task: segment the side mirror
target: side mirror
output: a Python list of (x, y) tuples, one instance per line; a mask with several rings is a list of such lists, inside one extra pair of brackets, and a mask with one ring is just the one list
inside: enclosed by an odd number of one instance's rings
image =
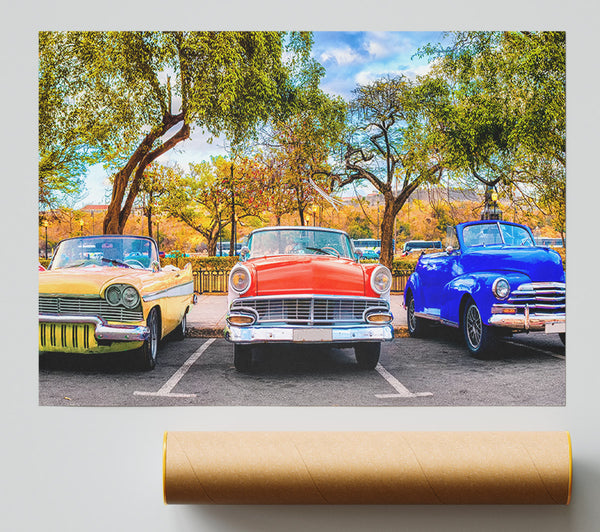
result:
[(362, 258), (363, 254), (363, 252), (359, 249), (360, 250), (355, 250), (355, 255), (357, 263)]
[(248, 258), (250, 254), (250, 251), (248, 247), (247, 246), (243, 246), (240, 251), (240, 261), (246, 261)]
[(159, 262), (155, 260), (156, 261), (152, 261), (151, 266), (153, 272), (155, 273), (160, 271), (160, 264)]
[(454, 248), (450, 245), (446, 247), (446, 251), (450, 256), (454, 250)]

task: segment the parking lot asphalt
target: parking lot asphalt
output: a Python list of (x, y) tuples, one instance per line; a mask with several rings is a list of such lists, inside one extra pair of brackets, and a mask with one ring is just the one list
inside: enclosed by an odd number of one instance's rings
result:
[[(222, 337), (224, 328), (226, 323), (225, 319), (227, 311), (227, 295), (203, 294), (198, 296), (197, 302), (192, 308), (187, 317), (188, 336), (193, 337)], [(403, 307), (403, 295), (391, 295), (391, 310), (394, 317), (393, 323), (396, 335), (407, 335), (406, 311)]]

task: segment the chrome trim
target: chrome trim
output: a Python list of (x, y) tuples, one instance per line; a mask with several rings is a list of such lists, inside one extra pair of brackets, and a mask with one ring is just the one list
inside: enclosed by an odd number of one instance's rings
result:
[(311, 294), (307, 295), (268, 296), (241, 298), (236, 298), (232, 302), (228, 313), (235, 313), (244, 308), (253, 308), (258, 314), (257, 323), (293, 323), (313, 325), (322, 323), (328, 325), (335, 322), (344, 323), (365, 323), (365, 312), (389, 312), (389, 304), (385, 299), (373, 297), (333, 296)]
[[(302, 330), (308, 327), (296, 326), (275, 327), (259, 326), (236, 327), (228, 325), (225, 329), (225, 337), (229, 342), (245, 344), (262, 343), (294, 343), (294, 330)], [(324, 329), (330, 330), (332, 335), (331, 341), (304, 342), (301, 343), (347, 343), (392, 341), (394, 336), (392, 323), (378, 326), (365, 325), (342, 327), (317, 327), (307, 329)]]
[(193, 280), (188, 282), (166, 289), (142, 296), (142, 300), (146, 302), (152, 301), (166, 297), (176, 297), (188, 295), (193, 295)]
[(413, 314), (417, 317), (441, 323), (441, 324), (457, 328), (459, 327), (459, 323), (443, 318), (442, 319), (439, 315), (435, 315), (421, 312), (416, 312)]
[[(383, 312), (379, 309), (375, 308), (366, 309), (363, 313), (363, 321), (370, 323), (391, 323), (393, 320), (393, 316), (391, 312)], [(385, 322), (371, 322), (368, 318), (373, 315), (377, 315), (389, 317), (389, 321)]]
[[(229, 275), (229, 285), (234, 292), (239, 295), (242, 295), (247, 292), (250, 287), (252, 283), (252, 277), (250, 272), (248, 268), (243, 265), (239, 263), (233, 267)], [(240, 290), (236, 289), (231, 280), (234, 273), (239, 269), (244, 270), (248, 277), (248, 284), (244, 290)]]
[[(503, 301), (507, 299), (508, 299), (511, 293), (510, 284), (507, 279), (503, 277), (499, 277), (493, 282), (492, 287), (492, 291), (497, 300)], [(508, 285), (508, 294), (504, 297), (500, 297), (497, 293), (497, 286), (500, 281), (505, 281)]]
[[(390, 270), (386, 267), (381, 264), (374, 268), (370, 277), (370, 285), (374, 292), (381, 295), (386, 293), (390, 291), (392, 283), (392, 275)], [(386, 289), (381, 291), (376, 288), (374, 285), (375, 276), (381, 271), (388, 274), (389, 280), (389, 285)]]
[(558, 323), (566, 323), (565, 314), (533, 314), (531, 313), (526, 316), (522, 314), (495, 314), (490, 317), (489, 321), (489, 325), (527, 331), (536, 331), (543, 330), (547, 324)]
[[(254, 325), (259, 319), (259, 315), (254, 309), (247, 307), (239, 307), (235, 309), (235, 312), (229, 312), (226, 317), (226, 321), (230, 326), (246, 327)], [(252, 323), (246, 324), (231, 324), (229, 320), (231, 316), (247, 316), (250, 315), (255, 319)]]
[(98, 296), (90, 297), (81, 297), (72, 295), (60, 297), (52, 297), (45, 294), (39, 294), (38, 299), (38, 313), (44, 315), (55, 315), (59, 316), (63, 315), (76, 316), (97, 316), (107, 321), (116, 322), (138, 322), (143, 320), (143, 311), (140, 303), (131, 310), (121, 305), (113, 306), (105, 299)]
[(39, 314), (39, 323), (78, 324), (91, 324), (95, 326), (95, 338), (98, 340), (121, 341), (144, 341), (149, 337), (150, 331), (148, 327), (141, 325), (130, 326), (109, 324), (101, 318), (94, 316), (72, 316), (64, 315), (60, 316)]

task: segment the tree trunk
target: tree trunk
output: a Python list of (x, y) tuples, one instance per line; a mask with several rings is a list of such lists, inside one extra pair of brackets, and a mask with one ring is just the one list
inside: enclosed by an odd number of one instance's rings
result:
[(386, 201), (381, 226), (381, 244), (380, 263), (387, 267), (391, 270), (394, 256), (394, 250), (393, 246), (394, 240), (394, 234), (395, 220), (397, 212), (394, 212), (394, 207), (393, 198), (390, 194), (385, 197)]
[[(145, 136), (124, 167), (115, 174), (111, 201), (103, 222), (103, 234), (123, 234), (124, 228), (133, 206), (134, 201), (139, 191), (144, 170), (154, 160), (180, 142), (188, 138), (190, 131), (189, 125), (184, 122), (180, 130), (176, 132), (173, 136), (152, 151), (151, 150), (155, 142), (175, 125), (184, 121), (184, 114), (174, 115), (168, 114), (163, 117), (163, 122), (161, 126), (154, 129)], [(122, 201), (129, 186), (129, 191), (124, 206)], [(134, 177), (130, 186), (130, 180), (133, 173)]]
[(219, 237), (219, 225), (217, 221), (210, 229), (210, 232), (205, 235), (207, 239), (207, 250), (209, 256), (216, 256), (217, 248)]
[[(151, 205), (148, 205), (147, 210), (147, 220), (148, 234), (151, 239), (153, 237), (152, 224), (152, 209)], [(151, 201), (151, 197), (150, 195), (149, 201)]]

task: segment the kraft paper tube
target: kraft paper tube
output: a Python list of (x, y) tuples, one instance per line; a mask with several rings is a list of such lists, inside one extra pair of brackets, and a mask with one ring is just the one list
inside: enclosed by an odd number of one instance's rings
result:
[(163, 471), (165, 503), (189, 504), (568, 504), (570, 500), (572, 469), (570, 438), (568, 432), (166, 432), (164, 438)]

